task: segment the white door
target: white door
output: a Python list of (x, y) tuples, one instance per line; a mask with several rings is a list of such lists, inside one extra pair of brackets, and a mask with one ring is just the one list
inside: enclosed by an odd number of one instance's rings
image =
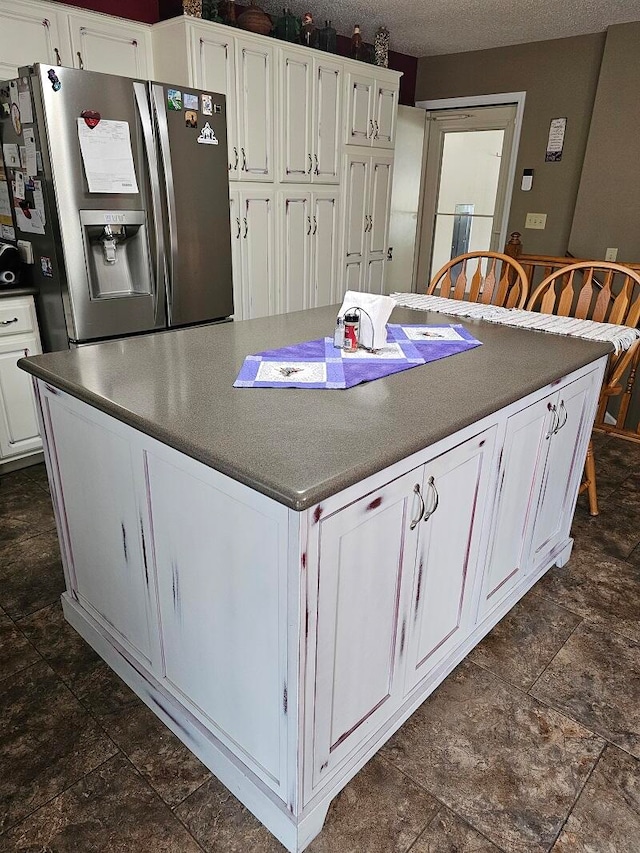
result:
[(274, 84), (274, 52), (270, 45), (262, 45), (236, 38), (236, 54), (239, 101), (239, 122), (238, 133), (240, 145), (240, 179), (255, 181), (274, 181), (274, 103), (275, 99)]
[(278, 311), (278, 303), (276, 287), (275, 254), (275, 228), (274, 195), (269, 190), (263, 193), (249, 191), (240, 193), (241, 203), (241, 230), (242, 282), (245, 310), (243, 319), (252, 319), (273, 314)]
[(369, 220), (367, 235), (367, 250), (370, 255), (386, 256), (391, 193), (393, 158), (377, 155), (372, 158), (370, 173), (370, 182), (368, 212)]
[(281, 180), (285, 182), (310, 183), (314, 167), (312, 135), (313, 62), (310, 55), (289, 50), (282, 50), (280, 57), (281, 153)]
[(243, 286), (242, 265), (242, 214), (239, 190), (230, 190), (230, 223), (232, 258), (233, 291), (234, 309), (234, 320), (243, 320), (248, 312), (247, 295)]
[(59, 481), (58, 498), (61, 502), (60, 516), (67, 519), (63, 532), (68, 539), (67, 556), (73, 593), (95, 618), (118, 636), (120, 642), (151, 665), (155, 664), (157, 644), (156, 609), (156, 594), (152, 586), (147, 558), (151, 551), (144, 539), (145, 501), (142, 469), (136, 474), (133, 450), (119, 423), (108, 428), (94, 421), (87, 406), (77, 406), (51, 394), (46, 400), (54, 441), (49, 445), (55, 461), (53, 469)]
[(371, 293), (378, 294), (384, 294), (385, 271), (386, 261), (383, 257), (367, 257), (365, 265), (365, 277), (364, 290)]
[(69, 14), (69, 26), (73, 57), (73, 65), (77, 68), (99, 72), (146, 79), (153, 76), (149, 31), (145, 28), (132, 25), (127, 21), (96, 16), (76, 14)]
[(337, 278), (339, 255), (339, 224), (338, 197), (337, 192), (314, 193), (312, 197), (313, 211), (312, 219), (313, 259), (311, 298), (311, 307), (319, 307), (329, 305), (340, 300), (341, 294), (338, 293)]
[(348, 155), (346, 159), (343, 201), (344, 218), (343, 225), (343, 262), (346, 274), (345, 289), (361, 290), (364, 282), (365, 239), (368, 235), (369, 220), (368, 216), (370, 156)]
[(468, 251), (502, 251), (506, 237), (506, 220), (504, 215), (516, 117), (516, 105), (445, 110), (428, 112), (429, 133), (426, 159), (418, 279), (418, 287), (425, 287), (441, 267), (451, 258)]
[(13, 0), (0, 0), (0, 79), (4, 80), (17, 76), (18, 67), (37, 62), (71, 65), (66, 27), (66, 13), (57, 11), (51, 3), (46, 6)]
[(309, 193), (302, 192), (281, 193), (279, 198), (281, 255), (281, 285), (282, 289), (280, 311), (287, 312), (302, 310), (313, 306), (313, 295), (311, 285), (311, 268), (312, 238), (314, 227), (311, 209), (311, 197)]
[(398, 87), (377, 82), (375, 93), (374, 125), (375, 129), (372, 139), (372, 147), (383, 148), (394, 148), (395, 142), (396, 121), (398, 104)]
[(398, 669), (404, 648), (407, 628), (400, 617), (403, 573), (413, 576), (418, 530), (412, 520), (419, 515), (420, 501), (413, 489), (423, 481), (420, 467), (320, 522), (320, 562), (318, 568), (317, 636), (315, 684), (315, 713), (313, 747), (313, 786), (320, 784), (331, 771), (391, 714), (403, 696), (403, 684)]
[(348, 78), (347, 97), (346, 144), (370, 146), (375, 130), (373, 115), (373, 101), (375, 82), (372, 78), (350, 73)]
[(552, 428), (555, 422), (554, 408), (557, 404), (557, 393), (529, 406), (508, 419), (498, 478), (498, 489), (494, 514), (494, 526), (491, 538), (492, 546), (487, 559), (480, 606), (481, 618), (497, 605), (508, 593), (522, 581), (527, 570), (528, 543), (543, 476)]
[(39, 430), (31, 376), (17, 367), (17, 361), (24, 356), (35, 355), (41, 352), (37, 335), (27, 335), (18, 337), (10, 337), (4, 340), (0, 339), (0, 458), (4, 459), (40, 450), (42, 446)]
[(582, 469), (585, 442), (592, 427), (591, 401), (594, 395), (593, 386), (596, 380), (593, 374), (589, 374), (559, 390), (555, 430), (550, 440), (539, 504), (534, 524), (531, 552), (531, 568), (535, 568), (539, 558), (549, 554), (553, 547), (568, 535), (576, 492)]
[(191, 32), (192, 85), (207, 92), (224, 94), (226, 96), (228, 153), (229, 159), (229, 180), (237, 180), (240, 172), (240, 146), (237, 133), (237, 109), (235, 59), (235, 42), (232, 36), (209, 27), (192, 27)]
[(333, 61), (322, 59), (314, 59), (313, 67), (314, 75), (314, 104), (312, 137), (314, 145), (314, 167), (312, 177), (314, 183), (331, 184), (340, 184), (342, 117), (343, 65)]
[(469, 633), (473, 619), (472, 604), (480, 541), (488, 490), (496, 427), (425, 464), (423, 492), (427, 510), (425, 519), (420, 523), (420, 534), (411, 607), (406, 678), (406, 692), (410, 691), (438, 665)]

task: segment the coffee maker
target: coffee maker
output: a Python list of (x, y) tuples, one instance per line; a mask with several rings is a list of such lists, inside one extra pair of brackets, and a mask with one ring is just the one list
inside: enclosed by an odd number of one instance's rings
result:
[(19, 285), (20, 280), (21, 264), (17, 247), (9, 243), (4, 243), (0, 242), (0, 287), (15, 287)]

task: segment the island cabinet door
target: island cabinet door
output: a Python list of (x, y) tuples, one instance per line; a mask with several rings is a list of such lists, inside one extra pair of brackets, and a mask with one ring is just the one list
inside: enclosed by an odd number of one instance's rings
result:
[(316, 638), (314, 694), (313, 769), (312, 788), (321, 785), (337, 766), (391, 715), (402, 699), (403, 689), (400, 667), (406, 644), (406, 627), (402, 619), (403, 575), (413, 576), (421, 504), (420, 497), (413, 489), (421, 489), (422, 473), (421, 467), (320, 521)]
[(508, 595), (524, 578), (527, 568), (531, 527), (533, 522), (555, 419), (556, 393), (531, 405), (508, 418), (504, 443), (501, 452), (491, 542), (484, 577), (480, 605), (480, 618), (484, 617)]
[(494, 427), (426, 464), (423, 489), (426, 511), (420, 525), (419, 541), (409, 622), (406, 688), (407, 694), (468, 636), (473, 626), (473, 598), (483, 526), (488, 496), (496, 429)]
[(87, 406), (53, 391), (43, 395), (43, 413), (54, 483), (54, 495), (70, 593), (104, 629), (136, 657), (153, 668), (158, 657), (156, 606), (149, 562), (149, 542), (145, 527), (144, 475), (126, 428)]
[(288, 515), (285, 507), (174, 452), (159, 448), (146, 454), (150, 510), (157, 585), (164, 684), (226, 747), (280, 796), (286, 788), (285, 765), (288, 704), (286, 578)]
[(549, 442), (549, 449), (536, 517), (534, 521), (531, 548), (530, 569), (535, 569), (569, 533), (576, 496), (583, 467), (586, 450), (594, 418), (599, 387), (599, 374), (596, 370), (560, 389), (557, 398), (556, 424)]

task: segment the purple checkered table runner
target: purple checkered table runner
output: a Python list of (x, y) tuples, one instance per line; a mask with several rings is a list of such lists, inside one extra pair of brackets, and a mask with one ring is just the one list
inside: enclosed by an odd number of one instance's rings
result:
[(247, 356), (233, 387), (268, 388), (280, 387), (293, 388), (344, 389), (453, 355), (482, 345), (461, 325), (404, 325), (388, 324), (387, 329), (387, 345), (373, 353), (360, 349), (353, 354), (334, 347), (333, 338), (327, 337)]

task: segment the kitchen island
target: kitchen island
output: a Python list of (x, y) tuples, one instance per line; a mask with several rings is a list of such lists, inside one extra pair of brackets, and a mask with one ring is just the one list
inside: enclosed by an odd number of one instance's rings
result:
[[(462, 323), (483, 346), (348, 390), (235, 389), (231, 387), (246, 354), (332, 334), (336, 309), (327, 308), (239, 323), (166, 332), (22, 360), (19, 364), (34, 375), (66, 580), (65, 617), (165, 723), (291, 851), (301, 851), (321, 829), (331, 799), (480, 640), (551, 566), (565, 564), (571, 551), (570, 527), (609, 345), (471, 321)], [(443, 325), (444, 316), (395, 308), (391, 322)]]

